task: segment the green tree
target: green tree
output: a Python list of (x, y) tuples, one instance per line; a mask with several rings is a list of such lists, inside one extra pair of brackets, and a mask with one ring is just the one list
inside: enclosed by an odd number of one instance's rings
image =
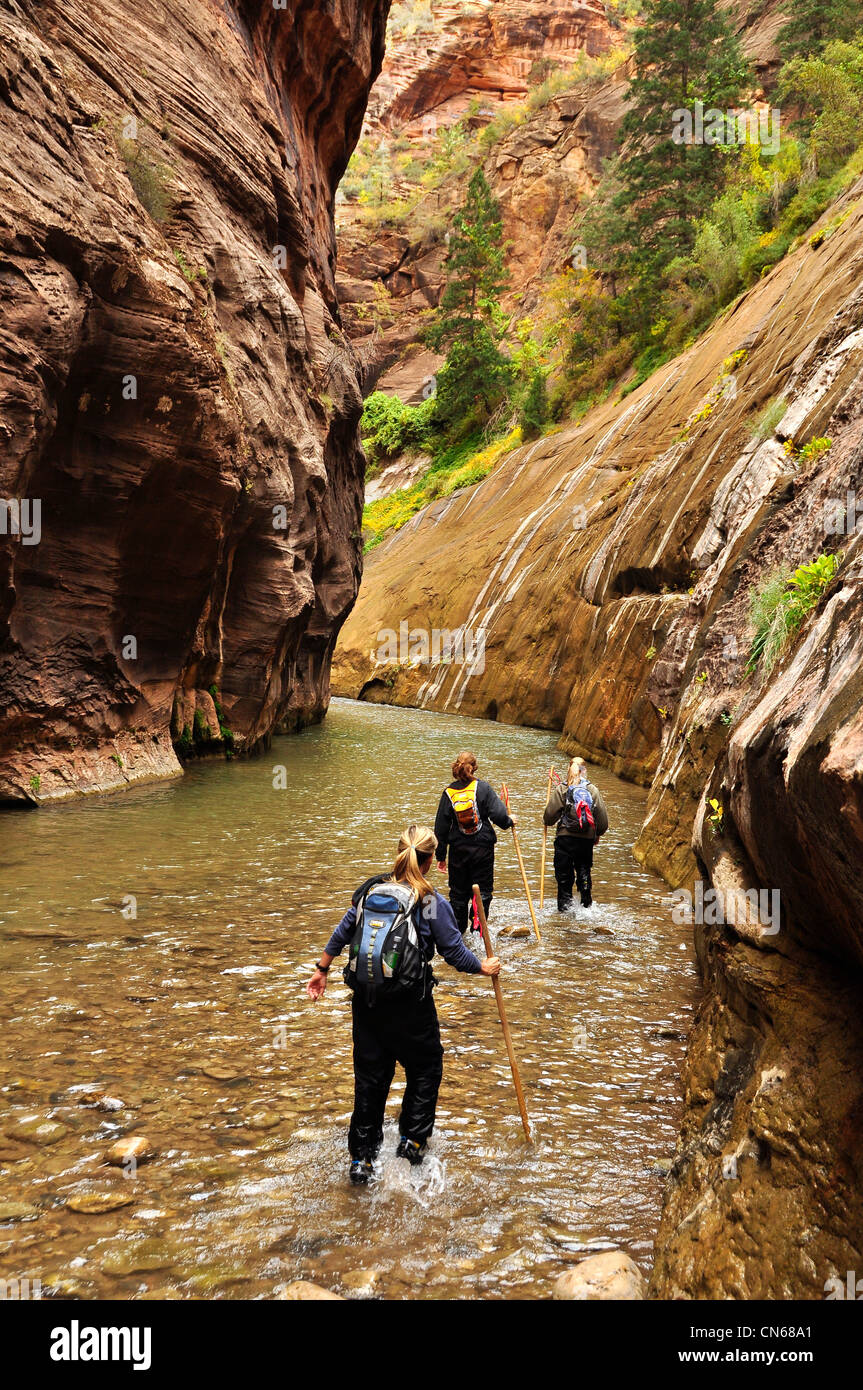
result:
[(505, 395), (511, 372), (510, 363), (500, 350), (506, 326), (499, 299), (509, 280), (505, 264), (506, 249), (499, 204), (495, 201), (481, 167), (471, 177), (465, 204), (455, 217), (446, 261), (447, 285), (436, 317), (426, 334), (426, 342), (437, 351), (447, 351), (446, 363), (438, 375), (436, 418), (447, 427), (461, 422), (482, 423)]
[(780, 52), (785, 59), (801, 54), (814, 54), (830, 41), (839, 40), (851, 40), (863, 24), (859, 0), (792, 0), (789, 19), (777, 35)]
[(533, 372), (522, 403), (519, 422), (524, 439), (538, 438), (543, 432), (548, 422), (549, 414), (546, 374), (542, 368), (538, 367)]
[(863, 137), (863, 37), (854, 43), (832, 41), (826, 44), (820, 54), (794, 58), (781, 69), (779, 89), (780, 99), (789, 98), (802, 104), (803, 114), (800, 124), (807, 137), (818, 173), (831, 171), (852, 152)]
[(692, 248), (699, 218), (704, 214), (723, 181), (725, 161), (721, 146), (682, 138), (680, 126), (675, 127), (675, 112), (695, 112), (696, 101), (725, 112), (736, 104), (749, 71), (725, 11), (712, 0), (647, 0), (641, 24), (634, 33), (634, 69), (627, 96), (628, 110), (621, 127), (620, 189), (612, 205), (624, 223), (617, 236), (624, 267), (640, 283), (629, 307), (643, 326), (655, 308), (662, 268), (675, 257), (687, 254)]

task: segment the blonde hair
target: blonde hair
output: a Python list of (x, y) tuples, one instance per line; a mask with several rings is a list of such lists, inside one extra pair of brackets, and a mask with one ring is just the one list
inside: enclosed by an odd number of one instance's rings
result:
[(400, 837), (397, 855), (392, 873), (392, 881), (407, 883), (417, 894), (420, 899), (435, 892), (433, 885), (427, 880), (420, 866), (420, 860), (429, 862), (437, 847), (437, 840), (430, 828), (413, 825), (408, 827)]
[(460, 752), (452, 766), (452, 775), (455, 780), (470, 780), (475, 776), (478, 766), (478, 762), (475, 754), (469, 751)]
[(570, 786), (576, 785), (583, 780), (587, 780), (587, 766), (583, 758), (579, 757), (574, 757), (571, 761), (568, 772), (567, 781)]

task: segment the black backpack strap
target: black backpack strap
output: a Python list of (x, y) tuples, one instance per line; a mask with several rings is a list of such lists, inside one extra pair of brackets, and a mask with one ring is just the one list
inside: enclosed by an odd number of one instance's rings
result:
[(352, 906), (357, 907), (361, 901), (374, 886), (387, 881), (389, 876), (386, 874), (380, 874), (372, 877), (366, 880), (355, 892), (352, 898)]

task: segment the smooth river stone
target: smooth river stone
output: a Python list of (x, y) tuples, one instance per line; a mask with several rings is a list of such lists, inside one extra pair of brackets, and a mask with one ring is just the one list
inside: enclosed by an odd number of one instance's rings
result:
[(358, 1291), (373, 1288), (380, 1276), (380, 1271), (376, 1269), (360, 1269), (345, 1273), (342, 1277), (342, 1282), (347, 1288)]
[(253, 1113), (245, 1123), (247, 1128), (258, 1131), (267, 1131), (273, 1129), (282, 1123), (284, 1117), (269, 1110), (263, 1110)]
[(134, 1195), (117, 1192), (88, 1192), (73, 1195), (65, 1200), (65, 1205), (68, 1209), (80, 1214), (96, 1215), (111, 1212), (132, 1204), (135, 1200)]
[(295, 1281), (289, 1284), (279, 1286), (273, 1290), (273, 1297), (278, 1300), (297, 1301), (313, 1301), (317, 1300), (338, 1301), (345, 1301), (342, 1296), (314, 1283), (307, 1281)]
[(42, 1146), (50, 1145), (59, 1141), (71, 1132), (68, 1127), (58, 1122), (37, 1117), (19, 1120), (5, 1131), (8, 1138)]
[(619, 1250), (613, 1250), (590, 1257), (561, 1275), (556, 1282), (553, 1295), (555, 1299), (577, 1301), (635, 1301), (645, 1299), (647, 1295), (646, 1283), (640, 1270), (631, 1257)]
[(144, 1136), (134, 1136), (120, 1139), (113, 1144), (106, 1154), (106, 1161), (111, 1165), (120, 1167), (127, 1164), (131, 1161), (135, 1163), (143, 1163), (154, 1156), (155, 1151), (149, 1140)]
[(213, 1063), (208, 1063), (201, 1067), (202, 1074), (210, 1079), (221, 1081), (234, 1081), (240, 1079), (240, 1073), (229, 1067), (221, 1064)]
[(12, 1201), (0, 1202), (0, 1224), (14, 1222), (35, 1220), (40, 1213), (37, 1208), (26, 1202)]
[(177, 1261), (178, 1257), (176, 1251), (166, 1250), (148, 1242), (137, 1247), (131, 1244), (124, 1249), (108, 1255), (101, 1263), (101, 1268), (104, 1273), (117, 1277), (135, 1274), (149, 1273), (171, 1268)]

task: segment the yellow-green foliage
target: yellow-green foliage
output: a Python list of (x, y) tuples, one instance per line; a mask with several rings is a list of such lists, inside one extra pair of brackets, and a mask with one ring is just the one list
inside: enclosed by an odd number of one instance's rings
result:
[(481, 481), (490, 473), (503, 457), (522, 443), (521, 429), (515, 428), (505, 438), (488, 445), (453, 468), (445, 469), (432, 469), (415, 483), (367, 505), (364, 512), (363, 525), (367, 551), (378, 544), (389, 531), (401, 529), (418, 511), (433, 501), (449, 496), (460, 488), (471, 486)]

